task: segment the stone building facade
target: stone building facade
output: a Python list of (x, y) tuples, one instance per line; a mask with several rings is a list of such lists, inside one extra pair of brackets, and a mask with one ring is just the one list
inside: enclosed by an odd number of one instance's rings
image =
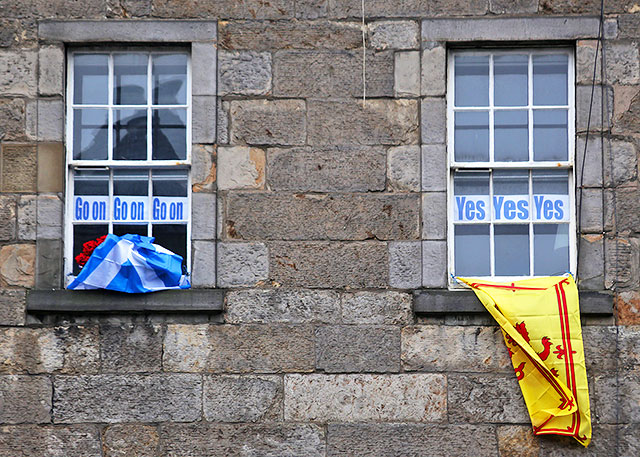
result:
[[(601, 2), (569, 0), (445, 0), (364, 1), (364, 27), (360, 0), (209, 0), (0, 0), (0, 455), (13, 456), (401, 456), (430, 455), (534, 456), (565, 455), (630, 456), (640, 454), (640, 194), (637, 171), (640, 146), (640, 5), (628, 0), (604, 2), (605, 72), (600, 50), (592, 92)], [(594, 434), (588, 450), (570, 440), (534, 436), (499, 330), (469, 293), (449, 290), (447, 183), (447, 64), (450, 50), (464, 47), (523, 48), (560, 46), (571, 49), (575, 64), (575, 173), (581, 183), (578, 272)], [(70, 222), (67, 163), (70, 57), (74, 49), (162, 48), (171, 45), (187, 51), (191, 62), (190, 245), (192, 289), (129, 297), (108, 292), (65, 292)]]

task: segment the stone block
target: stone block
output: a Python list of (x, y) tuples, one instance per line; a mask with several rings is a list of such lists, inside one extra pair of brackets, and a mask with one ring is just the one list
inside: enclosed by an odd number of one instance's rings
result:
[(37, 202), (37, 239), (58, 239), (62, 238), (62, 226), (63, 210), (64, 204), (58, 196), (54, 195), (39, 195)]
[(421, 91), (420, 60), (420, 55), (419, 51), (407, 51), (405, 52), (397, 52), (394, 54), (395, 58), (394, 96), (398, 97), (418, 97)]
[(418, 240), (411, 242), (390, 242), (388, 246), (389, 250), (389, 286), (401, 289), (415, 289), (421, 287), (422, 281), (422, 259), (421, 244)]
[(216, 236), (216, 216), (217, 212), (216, 207), (216, 194), (208, 193), (193, 193), (191, 198), (192, 212), (192, 219), (191, 238), (194, 240), (213, 240)]
[(217, 144), (224, 145), (229, 144), (229, 102), (224, 102), (218, 99), (217, 104)]
[(617, 454), (616, 449), (617, 443), (615, 427), (606, 425), (593, 424), (593, 433), (591, 443), (585, 453), (585, 448), (573, 438), (569, 437), (547, 436), (534, 436), (530, 423), (526, 425), (504, 425), (497, 428), (498, 445), (500, 456), (508, 457), (525, 456), (574, 457), (587, 455), (591, 456), (610, 455), (633, 455), (631, 454)]
[(260, 282), (268, 279), (269, 272), (268, 249), (263, 243), (218, 243), (217, 252), (218, 287), (238, 287), (253, 286)]
[(445, 144), (436, 144), (434, 145), (422, 145), (421, 149), (422, 153), (422, 191), (445, 191), (447, 184), (447, 164), (446, 166), (447, 156)]
[(580, 257), (578, 260), (578, 284), (581, 289), (588, 290), (603, 290), (604, 286), (603, 255), (603, 240), (602, 235), (583, 235), (578, 242), (581, 243), (580, 248)]
[[(631, 142), (616, 140), (612, 140), (605, 147), (605, 168), (604, 172), (605, 180), (605, 185), (610, 186), (620, 186), (636, 180), (638, 176), (638, 154), (636, 146)], [(613, 159), (612, 164), (609, 158), (609, 146), (611, 149), (610, 154)]]
[(38, 91), (40, 95), (64, 95), (64, 83), (65, 63), (64, 50), (62, 46), (41, 46), (38, 51)]
[(497, 445), (494, 428), (486, 425), (439, 425), (405, 424), (328, 424), (327, 429), (327, 457), (354, 457), (366, 455), (403, 457), (416, 456), (434, 456), (463, 457), (468, 456), (471, 449), (474, 455), (490, 457), (498, 457), (496, 449)]
[(37, 160), (38, 164), (37, 181), (37, 186), (38, 192), (43, 192), (60, 193), (64, 191), (65, 158), (63, 143), (38, 143), (37, 150)]
[(239, 189), (263, 189), (265, 181), (265, 155), (264, 150), (257, 148), (252, 148), (241, 146), (233, 147), (219, 147), (217, 156), (218, 176), (218, 189), (222, 190)]
[(622, 14), (617, 17), (618, 33), (618, 38), (636, 38), (640, 37), (640, 17), (636, 14)]
[(33, 140), (38, 140), (37, 128), (38, 118), (38, 99), (31, 99), (25, 101), (25, 125), (26, 135), (28, 139)]
[(389, 148), (387, 154), (387, 181), (389, 190), (396, 191), (403, 191), (420, 192), (420, 163), (421, 159), (420, 146), (414, 145), (393, 147)]
[[(192, 157), (193, 165), (191, 170), (192, 186), (192, 192), (197, 193), (210, 192), (214, 191), (216, 186), (217, 170), (215, 161), (216, 157), (216, 150), (213, 145), (194, 144), (192, 148)], [(218, 126), (221, 124), (218, 121)]]
[(315, 19), (327, 16), (328, 4), (327, 0), (297, 0), (295, 4), (296, 6), (296, 10), (295, 17), (305, 19)]
[(29, 244), (11, 244), (0, 247), (0, 284), (4, 285), (30, 288), (34, 286), (35, 280), (35, 262), (36, 252), (35, 245)]
[(216, 96), (217, 92), (217, 82), (216, 78), (211, 75), (216, 75), (217, 55), (217, 49), (214, 43), (208, 42), (192, 42), (191, 47), (192, 77), (192, 95)]
[[(594, 38), (598, 37), (599, 21), (597, 17), (577, 17), (534, 17), (476, 18), (426, 19), (422, 21), (422, 41), (439, 41), (456, 42), (492, 40), (497, 41), (565, 40), (576, 40), (582, 38)], [(448, 2), (451, 8), (460, 7), (459, 2)]]
[(103, 443), (104, 457), (156, 457), (159, 444), (159, 435), (156, 427), (142, 424), (117, 424), (106, 427), (103, 432)]
[(616, 349), (617, 329), (612, 326), (597, 326), (583, 326), (582, 331), (583, 341), (587, 372), (591, 374), (594, 373), (608, 373), (615, 372), (616, 368), (616, 357), (620, 357)]
[(400, 328), (387, 326), (326, 325), (315, 328), (316, 348), (316, 369), (329, 373), (378, 372), (398, 372), (400, 368)]
[(226, 197), (226, 234), (229, 238), (247, 240), (356, 240), (417, 239), (419, 235), (419, 194), (301, 194), (233, 192)]
[(13, 196), (0, 196), (0, 220), (2, 220), (2, 224), (0, 227), (0, 241), (9, 241), (16, 238), (17, 218), (17, 213), (16, 198)]
[(230, 102), (230, 129), (231, 141), (236, 144), (245, 144), (296, 145), (304, 144), (306, 136), (305, 102), (301, 100), (245, 100)]
[(204, 376), (203, 409), (205, 419), (212, 422), (243, 422), (278, 421), (282, 419), (283, 397), (283, 381), (281, 376), (210, 376)]
[[(587, 147), (585, 151), (585, 136), (582, 135), (577, 137), (576, 144), (576, 182), (581, 184), (586, 187), (602, 187), (602, 146), (599, 138), (595, 138), (590, 135)], [(584, 177), (582, 177), (583, 162), (583, 158), (587, 160), (584, 166)]]
[(446, 48), (439, 43), (433, 43), (432, 47), (426, 47), (422, 50), (421, 69), (421, 95), (432, 96), (441, 96), (445, 95), (446, 87)]
[(231, 50), (244, 50), (271, 51), (281, 49), (330, 49), (345, 50), (361, 48), (362, 44), (361, 27), (360, 22), (339, 22), (320, 20), (311, 22), (299, 20), (300, 21), (227, 21), (220, 23), (219, 38), (221, 48)]
[[(588, 118), (591, 101), (591, 86), (582, 86), (578, 85), (576, 88), (576, 132), (586, 132), (587, 128)], [(590, 130), (598, 130), (602, 128), (601, 117), (600, 115), (601, 111), (602, 93), (601, 86), (596, 86), (594, 92), (593, 103), (591, 108), (592, 112), (590, 126)], [(605, 115), (609, 118), (605, 117), (605, 126), (611, 125), (611, 115), (613, 104), (613, 94), (610, 88), (606, 88), (605, 92), (607, 99), (607, 106), (605, 110)]]
[(534, 13), (538, 12), (538, 0), (489, 0), (489, 11), (496, 14), (511, 14)]
[(20, 99), (0, 99), (0, 138), (4, 141), (12, 141), (25, 139), (26, 133), (26, 109), (24, 100)]
[[(0, 91), (4, 96), (8, 95), (35, 96), (37, 91), (37, 52), (29, 50), (16, 51), (12, 50), (0, 50), (0, 75), (2, 75), (2, 79), (0, 79)], [(0, 8), (0, 17), (12, 17), (4, 14), (3, 15)], [(25, 8), (25, 5), (21, 5), (20, 8)]]
[(373, 22), (368, 25), (368, 30), (370, 45), (374, 50), (397, 49), (403, 50), (406, 49), (418, 49), (419, 45), (419, 27), (417, 23), (413, 21), (377, 21)]
[(451, 374), (447, 376), (449, 421), (458, 423), (462, 422), (473, 423), (530, 423), (530, 419), (517, 381), (512, 374), (500, 376), (486, 374), (462, 375)]
[(36, 245), (36, 276), (35, 280), (36, 288), (41, 289), (53, 289), (61, 287), (62, 279), (62, 240), (38, 239)]
[(403, 325), (410, 324), (413, 320), (412, 309), (412, 298), (411, 294), (392, 291), (375, 292), (363, 291), (364, 292), (344, 293), (342, 300), (342, 322), (346, 324)]
[(250, 0), (241, 4), (234, 0), (224, 0), (202, 4), (196, 0), (159, 0), (153, 4), (154, 16), (172, 19), (178, 17), (203, 18), (213, 18), (218, 17), (232, 19), (281, 19), (293, 17), (295, 10), (294, 0), (276, 0), (267, 4), (260, 0)]
[(616, 216), (618, 217), (616, 229), (619, 231), (630, 233), (636, 232), (638, 227), (640, 227), (640, 187), (634, 184), (633, 186), (625, 187), (620, 187), (615, 190), (616, 202)]
[(422, 241), (422, 248), (423, 282), (423, 287), (428, 288), (444, 288), (447, 284), (447, 248), (446, 241)]
[(507, 352), (502, 334), (499, 328), (494, 326), (421, 325), (402, 328), (402, 363), (404, 370), (448, 372), (512, 372), (512, 364)]
[(267, 184), (269, 189), (279, 191), (316, 192), (363, 192), (385, 190), (385, 169), (386, 153), (383, 147), (337, 146), (325, 146), (327, 147), (277, 148), (270, 148), (267, 152)]
[(192, 243), (192, 275), (191, 282), (193, 287), (201, 287), (203, 288), (216, 286), (216, 245), (215, 241), (194, 240)]
[(287, 287), (337, 288), (378, 288), (387, 286), (388, 268), (388, 255), (386, 243), (374, 242), (273, 242), (269, 244), (269, 266), (272, 281)]
[(162, 446), (161, 455), (168, 457), (197, 456), (212, 455), (229, 456), (236, 455), (240, 452), (248, 456), (286, 456), (325, 457), (325, 430), (320, 426), (313, 424), (284, 424), (280, 423), (262, 424), (221, 424), (199, 423), (197, 424), (165, 424), (161, 426)]
[(25, 313), (26, 309), (25, 298), (25, 291), (18, 289), (0, 289), (0, 325), (21, 326), (25, 324)]
[(48, 456), (83, 457), (102, 457), (99, 427), (95, 425), (81, 425), (68, 427), (32, 425), (18, 425), (14, 426), (0, 426), (0, 454), (8, 456)]
[(637, 455), (640, 451), (640, 439), (637, 438), (640, 436), (640, 425), (636, 424), (631, 424), (619, 427), (620, 442), (619, 443), (619, 455)]
[(225, 322), (234, 324), (255, 323), (287, 323), (291, 324), (304, 323), (332, 323), (339, 322), (341, 318), (340, 303), (340, 295), (334, 291), (294, 289), (254, 289), (231, 291), (226, 295)]
[[(293, 374), (285, 376), (284, 386), (285, 398), (284, 415), (285, 421), (348, 422), (433, 422), (446, 420), (446, 391), (447, 380), (443, 374), (409, 374), (387, 375), (357, 374), (349, 375)], [(324, 401), (318, 402), (319, 397)]]
[(216, 325), (212, 326), (200, 325), (168, 325), (164, 345), (163, 366), (166, 371), (188, 371), (222, 373), (256, 373), (301, 372), (313, 371), (315, 364), (315, 350), (312, 326), (302, 325), (270, 325)]
[(617, 294), (615, 298), (615, 311), (619, 325), (636, 325), (640, 324), (640, 292), (634, 291), (625, 291)]
[(417, 144), (419, 137), (417, 100), (403, 99), (398, 100), (388, 99), (380, 99), (368, 100), (363, 104), (362, 100), (333, 101), (309, 100), (308, 105), (309, 133), (308, 142), (314, 145), (329, 144), (334, 145), (353, 144), (386, 145)]
[(61, 99), (39, 99), (37, 103), (37, 137), (39, 141), (46, 141), (63, 142), (63, 137), (64, 104)]
[(607, 82), (615, 84), (636, 84), (640, 83), (640, 58), (637, 43), (614, 42), (608, 44), (606, 49), (607, 77)]
[(0, 332), (0, 373), (27, 373), (31, 374), (50, 373), (94, 373), (98, 371), (100, 363), (98, 331), (96, 327), (74, 326), (49, 328), (2, 328)]
[(422, 194), (422, 238), (428, 240), (445, 240), (447, 233), (447, 205), (445, 192), (426, 192)]
[[(298, 50), (277, 51), (274, 58), (274, 95), (280, 97), (318, 98), (361, 97), (363, 92), (362, 71), (362, 51)], [(366, 57), (366, 64), (365, 74), (367, 95), (373, 97), (392, 96), (394, 88), (393, 61), (393, 54), (389, 52), (373, 53), (369, 52)]]
[(4, 192), (36, 192), (37, 166), (36, 146), (32, 144), (11, 144), (3, 143), (1, 147), (1, 181), (0, 189)]
[(446, 141), (446, 106), (444, 98), (435, 98), (427, 97), (422, 99), (421, 117), (422, 144), (444, 144)]
[(219, 95), (265, 95), (270, 94), (272, 82), (272, 67), (271, 54), (266, 52), (246, 51), (221, 51), (218, 56), (219, 66), (219, 76), (220, 82)]
[[(619, 289), (638, 289), (640, 278), (640, 239), (637, 237), (632, 237), (624, 238), (620, 237), (617, 239), (607, 239), (605, 242), (605, 257), (606, 261), (605, 268), (605, 286), (610, 289), (614, 283)], [(619, 205), (617, 210), (622, 211)], [(638, 213), (634, 214), (637, 218)]]
[(41, 376), (29, 376), (8, 375), (4, 376), (0, 376), (0, 389), (2, 401), (0, 403), (0, 423), (6, 424), (27, 423), (50, 423), (52, 403), (51, 405), (52, 388), (51, 381), (47, 377)]
[(216, 102), (216, 97), (208, 95), (194, 95), (192, 98), (192, 142), (208, 144), (215, 143), (216, 139), (216, 115), (217, 111)]
[(100, 327), (100, 354), (103, 372), (124, 373), (147, 372), (160, 371), (162, 362), (162, 348), (164, 333), (163, 329), (160, 325), (146, 324), (123, 324), (119, 325), (104, 325)]
[(580, 229), (581, 233), (602, 233), (603, 211), (603, 206), (602, 189), (582, 189), (582, 192), (577, 191), (576, 201), (580, 208), (581, 216), (581, 224)]
[(628, 326), (620, 326), (618, 330), (619, 332), (618, 348), (619, 368), (623, 370), (633, 370), (640, 367), (640, 351), (637, 350), (640, 345), (640, 325), (630, 325)]
[(449, 16), (454, 15), (477, 16), (482, 16), (487, 13), (489, 0), (441, 0), (435, 0), (430, 3), (430, 15), (435, 16)]
[[(598, 41), (596, 40), (581, 40), (576, 43), (576, 83), (588, 85), (594, 81), (594, 63)], [(602, 48), (598, 48), (598, 60), (595, 71), (595, 82), (600, 85), (601, 81)], [(597, 114), (599, 117), (599, 112)]]
[[(640, 423), (640, 402), (637, 401), (640, 396), (640, 368), (635, 368), (637, 369), (619, 372), (618, 381), (618, 396), (617, 400), (619, 404), (619, 421), (622, 423)], [(609, 393), (614, 393), (610, 391)]]
[(92, 376), (54, 376), (54, 391), (53, 400), (55, 407), (53, 413), (54, 423), (104, 422), (108, 423), (127, 422), (189, 422), (201, 419), (202, 378), (198, 374), (157, 374), (149, 375), (127, 374), (104, 374)]
[[(138, 18), (143, 17), (148, 18), (152, 12), (152, 0), (122, 0), (118, 2), (109, 2), (107, 5), (107, 10), (112, 12), (113, 17), (123, 17)], [(111, 17), (108, 13), (107, 17)]]
[[(365, 12), (367, 17), (378, 18), (392, 18), (397, 17), (401, 18), (412, 17), (423, 17), (428, 10), (429, 3), (425, 0), (409, 0), (398, 3), (396, 2), (392, 3), (381, 0), (372, 0), (365, 4)], [(362, 14), (360, 3), (347, 0), (331, 0), (330, 7), (330, 16), (337, 18), (361, 18)]]

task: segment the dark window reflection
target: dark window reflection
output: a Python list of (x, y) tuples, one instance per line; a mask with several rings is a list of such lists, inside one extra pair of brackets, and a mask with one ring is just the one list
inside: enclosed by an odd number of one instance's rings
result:
[(182, 224), (155, 224), (153, 227), (153, 236), (155, 239), (154, 243), (159, 245), (181, 256), (183, 260), (182, 265), (183, 274), (185, 274), (187, 270), (186, 265), (186, 232), (187, 234), (186, 225)]
[(75, 225), (73, 229), (73, 257), (72, 261), (73, 265), (73, 274), (78, 275), (80, 271), (80, 268), (75, 258), (79, 254), (83, 251), (83, 243), (94, 240), (108, 233), (108, 225), (83, 225)]
[(186, 104), (187, 57), (187, 54), (169, 54), (165, 55), (157, 55), (152, 57), (153, 100), (153, 104), (157, 105), (176, 104)]
[(113, 138), (114, 142), (114, 160), (146, 160), (147, 156), (147, 110), (122, 109), (114, 111), (114, 123), (113, 128), (114, 134)]
[(186, 109), (159, 109), (153, 111), (152, 138), (153, 136), (153, 160), (182, 160), (186, 159)]

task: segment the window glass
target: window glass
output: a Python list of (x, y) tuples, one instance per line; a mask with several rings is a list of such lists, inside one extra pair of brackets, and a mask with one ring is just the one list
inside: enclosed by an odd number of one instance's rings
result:
[(448, 93), (448, 114), (453, 131), (449, 135), (450, 196), (449, 243), (452, 275), (519, 278), (563, 273), (570, 269), (575, 261), (574, 213), (570, 191), (573, 187), (571, 126), (574, 121), (573, 91), (570, 85), (572, 54), (570, 50), (559, 49), (503, 50), (476, 51), (454, 50), (450, 52), (449, 78), (453, 78), (452, 91)]

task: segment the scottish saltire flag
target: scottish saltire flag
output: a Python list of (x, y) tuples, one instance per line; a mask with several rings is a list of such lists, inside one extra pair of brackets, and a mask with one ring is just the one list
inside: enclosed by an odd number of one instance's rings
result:
[(573, 437), (586, 447), (589, 443), (592, 435), (588, 387), (581, 329), (577, 287), (571, 276), (537, 278), (506, 283), (499, 283), (470, 278), (457, 278), (471, 287), (485, 307), (501, 327), (506, 345), (529, 412), (535, 435), (553, 434)]
[(95, 249), (87, 262), (73, 282), (66, 287), (71, 290), (104, 289), (130, 293), (143, 293), (171, 289), (180, 289), (191, 288), (188, 278), (182, 275), (182, 257), (158, 245), (153, 244), (154, 238), (137, 235), (127, 234), (121, 237), (109, 233), (104, 241)]

